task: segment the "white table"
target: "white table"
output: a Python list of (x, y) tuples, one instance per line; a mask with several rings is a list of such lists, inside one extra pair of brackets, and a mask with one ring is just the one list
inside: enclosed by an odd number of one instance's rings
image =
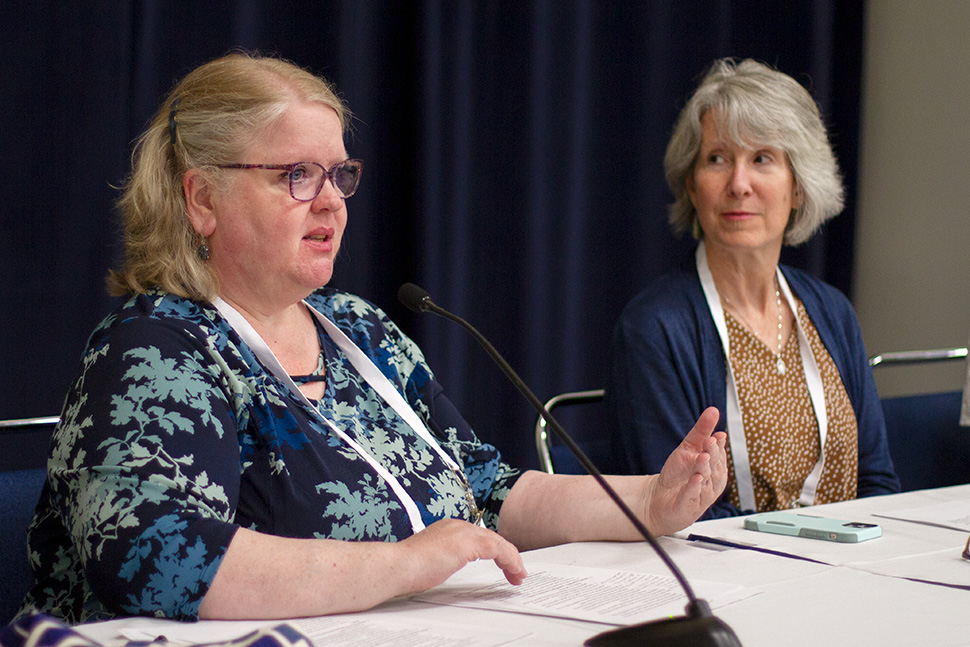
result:
[[(957, 530), (873, 516), (951, 501), (970, 500), (970, 485), (804, 508), (799, 512), (881, 524), (883, 537), (859, 544), (843, 544), (745, 531), (739, 518), (700, 522), (674, 537), (665, 537), (660, 540), (690, 581), (710, 581), (737, 584), (758, 593), (714, 611), (736, 632), (745, 647), (815, 647), (831, 645), (880, 646), (911, 645), (970, 646), (970, 563), (959, 556), (968, 534)], [(368, 622), (407, 623), (414, 627), (413, 639), (399, 644), (417, 644), (420, 631), (469, 631), (482, 638), (481, 644), (495, 644), (495, 636), (508, 637), (507, 645), (576, 645), (609, 627), (593, 623), (495, 611), (432, 605), (410, 600), (394, 600), (366, 613), (341, 617), (361, 623), (361, 637)], [(525, 563), (549, 563), (661, 574), (669, 574), (646, 544), (580, 543), (526, 552)], [(802, 556), (816, 561), (787, 558), (751, 550), (718, 547), (684, 538), (689, 534), (715, 537)], [(114, 621), (84, 628), (89, 637), (107, 642), (126, 621)], [(245, 633), (252, 624), (213, 624), (226, 635)], [(170, 636), (178, 623), (160, 622)], [(473, 645), (466, 639), (456, 639), (455, 644)], [(439, 637), (431, 644), (449, 644)], [(911, 579), (945, 582), (937, 584)]]

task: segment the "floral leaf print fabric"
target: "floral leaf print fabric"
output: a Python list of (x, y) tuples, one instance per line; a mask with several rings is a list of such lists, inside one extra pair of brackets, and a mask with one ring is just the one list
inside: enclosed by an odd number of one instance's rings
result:
[[(133, 614), (193, 619), (238, 526), (281, 536), (397, 541), (413, 533), (403, 506), (382, 478), (329, 428), (328, 419), (361, 445), (403, 484), (427, 525), (443, 518), (471, 519), (463, 482), (361, 377), (342, 352), (325, 334), (321, 336), (328, 378), (325, 396), (308, 407), (260, 363), (252, 351), (211, 305), (160, 292), (134, 296), (103, 321), (91, 336), (52, 442), (47, 483), (30, 532), (30, 556), (37, 578), (21, 613), (44, 612), (73, 623)], [(416, 345), (379, 310), (361, 298), (323, 288), (306, 301), (331, 320), (378, 366), (429, 428), (439, 444), (463, 469), (488, 526), (496, 528), (500, 506), (519, 473), (502, 462), (497, 449), (481, 442), (444, 394)]]

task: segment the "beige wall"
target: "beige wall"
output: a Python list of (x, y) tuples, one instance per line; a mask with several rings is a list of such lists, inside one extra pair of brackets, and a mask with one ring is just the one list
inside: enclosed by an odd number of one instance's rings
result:
[[(852, 300), (859, 316), (867, 349), (872, 354), (895, 350), (965, 346), (970, 336), (970, 2), (963, 0), (870, 0), (867, 9), (867, 32), (864, 71), (855, 282)], [(951, 362), (945, 367), (876, 370), (877, 384), (882, 395), (962, 388), (965, 369), (960, 362)]]

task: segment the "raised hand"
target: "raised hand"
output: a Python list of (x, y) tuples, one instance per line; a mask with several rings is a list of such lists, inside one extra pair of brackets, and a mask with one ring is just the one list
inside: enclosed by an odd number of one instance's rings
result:
[(703, 412), (693, 427), (678, 447), (671, 453), (659, 474), (649, 479), (644, 496), (644, 513), (646, 525), (654, 535), (668, 534), (680, 530), (694, 522), (717, 498), (723, 490), (727, 482), (726, 433), (713, 431), (720, 416), (716, 408), (710, 407)]

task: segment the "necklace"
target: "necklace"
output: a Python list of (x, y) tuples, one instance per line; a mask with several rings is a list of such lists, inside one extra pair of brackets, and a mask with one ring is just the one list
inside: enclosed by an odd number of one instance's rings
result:
[(317, 367), (310, 373), (306, 375), (290, 375), (291, 379), (298, 384), (304, 384), (312, 382), (322, 381), (326, 381), (325, 366), (326, 359), (324, 350), (321, 348), (320, 354), (319, 354)]
[(320, 351), (316, 368), (308, 374), (304, 375), (290, 375), (290, 377), (296, 384), (305, 384), (313, 382), (326, 381), (326, 357), (323, 340), (324, 332), (315, 317), (311, 313), (311, 317), (317, 334), (318, 342), (320, 346)]
[[(775, 294), (778, 318), (777, 331), (777, 344), (778, 348), (777, 352), (772, 351), (769, 345), (765, 344), (776, 360), (775, 367), (777, 373), (782, 376), (786, 371), (786, 366), (782, 358), (783, 340), (783, 317), (780, 294), (780, 288), (776, 275), (775, 280)], [(760, 339), (760, 336), (757, 331), (746, 319), (740, 311), (727, 296), (723, 296), (723, 300), (740, 319), (742, 323)]]

